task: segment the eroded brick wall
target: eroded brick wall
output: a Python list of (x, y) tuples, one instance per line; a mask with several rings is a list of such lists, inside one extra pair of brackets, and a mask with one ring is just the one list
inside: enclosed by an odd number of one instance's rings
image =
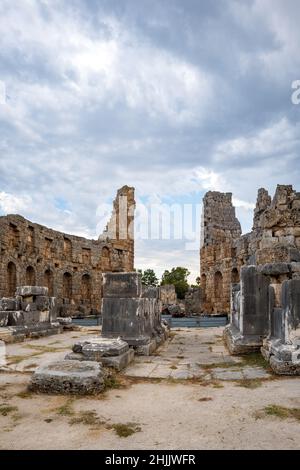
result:
[[(119, 272), (134, 271), (134, 247), (133, 230), (135, 201), (133, 188), (125, 186), (118, 191), (114, 204), (112, 216), (109, 225), (118, 224), (120, 216), (127, 219), (127, 229), (123, 234), (119, 234), (119, 226), (111, 235), (106, 229), (97, 241), (62, 233), (31, 222), (19, 215), (9, 215), (0, 217), (0, 297), (9, 297), (14, 296), (16, 287), (22, 285), (36, 285), (49, 287), (49, 296), (56, 296), (61, 307), (61, 313), (66, 314), (78, 312), (88, 314), (94, 310), (99, 311), (101, 304), (102, 272)], [(127, 206), (121, 215), (119, 205), (120, 199), (124, 202), (127, 197)]]

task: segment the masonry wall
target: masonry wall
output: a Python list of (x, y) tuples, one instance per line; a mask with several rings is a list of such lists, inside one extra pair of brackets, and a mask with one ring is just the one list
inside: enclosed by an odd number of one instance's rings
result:
[[(279, 262), (300, 262), (300, 193), (295, 191), (291, 185), (278, 185), (273, 200), (264, 188), (258, 189), (257, 203), (254, 211), (253, 228), (251, 232), (242, 236), (239, 222), (235, 216), (235, 209), (232, 205), (231, 193), (208, 192), (205, 196), (203, 202), (202, 227), (202, 237), (200, 253), (202, 300), (202, 311), (209, 313), (229, 313), (230, 305), (230, 285), (239, 281), (241, 265), (260, 265)], [(286, 274), (282, 274), (282, 278), (278, 277), (273, 281), (279, 284), (286, 279)]]
[(110, 226), (117, 225), (119, 218), (119, 206), (120, 196), (127, 199), (128, 203), (125, 214), (127, 225), (126, 233), (121, 238), (118, 227), (111, 235), (106, 229), (97, 241), (59, 232), (29, 221), (19, 215), (9, 215), (0, 217), (0, 297), (9, 297), (14, 296), (16, 287), (22, 285), (34, 285), (47, 286), (49, 290), (49, 295), (57, 297), (61, 315), (80, 313), (86, 314), (99, 312), (101, 304), (102, 278), (102, 272), (134, 271), (134, 244), (133, 233), (134, 211), (134, 189), (125, 186), (118, 191), (114, 204), (112, 216), (109, 222)]

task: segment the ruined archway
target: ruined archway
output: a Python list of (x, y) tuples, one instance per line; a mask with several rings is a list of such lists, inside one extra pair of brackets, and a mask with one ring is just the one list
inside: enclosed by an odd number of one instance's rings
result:
[(36, 280), (35, 271), (33, 267), (32, 266), (28, 266), (26, 269), (25, 278), (25, 284), (28, 286), (33, 286), (36, 284)]
[(13, 262), (9, 262), (7, 266), (7, 296), (9, 297), (13, 297), (15, 296), (16, 286), (16, 267), (14, 263)]
[(81, 285), (81, 296), (83, 301), (87, 301), (90, 302), (91, 300), (91, 277), (89, 274), (85, 274), (82, 276)]
[(47, 269), (44, 274), (44, 284), (47, 288), (48, 286), (48, 292), (50, 297), (54, 296), (54, 291), (53, 272), (49, 269)]
[(223, 296), (223, 277), (221, 272), (219, 271), (218, 270), (215, 274), (214, 279), (214, 296), (216, 301), (221, 301), (221, 300)]
[(65, 272), (63, 276), (63, 298), (67, 299), (71, 299), (72, 297), (72, 276), (69, 272)]

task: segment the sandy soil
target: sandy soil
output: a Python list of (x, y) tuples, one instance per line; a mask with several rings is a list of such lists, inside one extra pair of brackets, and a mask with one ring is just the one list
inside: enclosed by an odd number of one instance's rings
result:
[[(110, 389), (103, 396), (75, 398), (25, 393), (31, 374), (26, 368), (20, 371), (0, 371), (0, 449), (300, 449), (300, 422), (293, 418), (283, 418), (266, 415), (262, 410), (267, 406), (273, 404), (291, 408), (300, 408), (300, 378), (274, 378), (261, 381), (260, 386), (254, 389), (244, 388), (234, 381), (225, 380), (217, 384), (183, 380), (130, 378), (122, 375), (120, 379), (124, 388)], [(65, 346), (71, 343), (75, 332), (37, 341), (33, 344), (52, 343), (57, 340)], [(119, 437), (113, 425), (135, 423), (135, 432), (127, 437)], [(16, 348), (20, 352), (21, 345), (10, 345), (9, 354)], [(35, 363), (41, 356), (34, 356)], [(12, 407), (5, 412), (5, 406)]]

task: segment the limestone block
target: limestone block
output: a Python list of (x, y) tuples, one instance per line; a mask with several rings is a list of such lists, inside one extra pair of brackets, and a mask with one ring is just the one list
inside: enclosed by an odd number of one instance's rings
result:
[(5, 298), (0, 299), (0, 311), (13, 311), (17, 309), (17, 303), (16, 299), (12, 298), (7, 298), (3, 297)]
[(47, 287), (37, 286), (21, 286), (16, 288), (16, 295), (24, 297), (37, 296), (41, 295), (42, 296), (48, 296), (48, 289)]
[(70, 394), (78, 394), (83, 395), (96, 394), (102, 391), (105, 387), (104, 380), (105, 375), (100, 363), (88, 361), (64, 360), (50, 363), (41, 366), (37, 368), (32, 377), (29, 386), (30, 390), (45, 393)]
[(291, 271), (294, 273), (300, 273), (300, 262), (292, 262), (291, 265)]

